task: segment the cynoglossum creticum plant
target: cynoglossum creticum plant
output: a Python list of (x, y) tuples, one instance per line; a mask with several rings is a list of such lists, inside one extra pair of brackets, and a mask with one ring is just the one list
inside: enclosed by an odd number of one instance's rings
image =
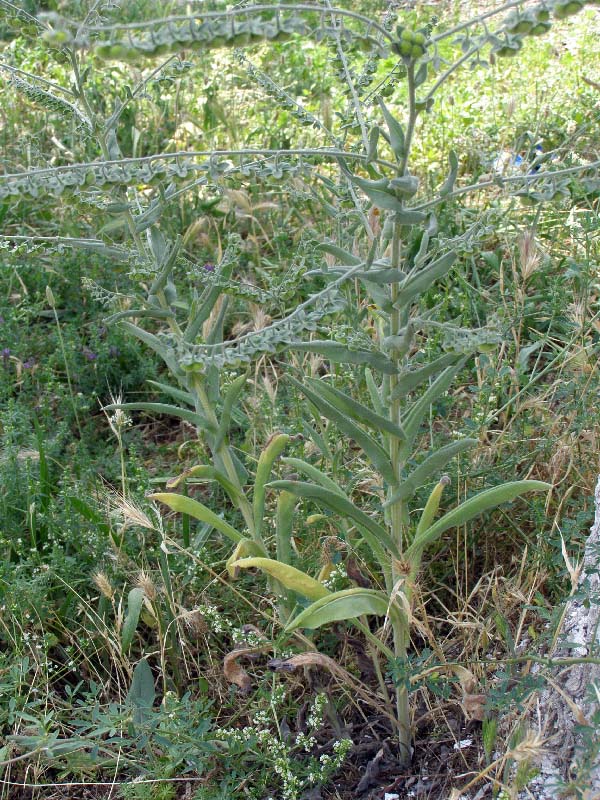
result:
[[(431, 26), (381, 26), (353, 11), (309, 4), (263, 5), (124, 25), (96, 18), (106, 4), (95, 3), (83, 25), (55, 15), (35, 21), (49, 45), (72, 63), (73, 85), (68, 90), (5, 66), (16, 90), (25, 80), (29, 97), (53, 112), (81, 120), (99, 150), (96, 162), (0, 175), (0, 196), (7, 198), (63, 196), (99, 217), (97, 238), (26, 239), (26, 247), (84, 247), (126, 264), (143, 291), (124, 296), (103, 292), (118, 307), (113, 317), (160, 356), (171, 373), (172, 383), (159, 386), (175, 403), (130, 405), (140, 410), (169, 413), (194, 425), (211, 454), (211, 463), (196, 466), (188, 477), (219, 482), (244, 521), (242, 531), (201, 503), (170, 491), (154, 495), (173, 509), (187, 513), (231, 539), (236, 548), (230, 568), (261, 567), (287, 594), (281, 610), (288, 629), (315, 628), (335, 620), (352, 619), (384, 654), (404, 660), (409, 642), (412, 597), (423, 554), (447, 530), (494, 506), (546, 485), (529, 481), (512, 483), (478, 494), (435, 522), (445, 480), (439, 480), (415, 525), (407, 502), (473, 441), (459, 439), (419, 460), (418, 432), (433, 403), (447, 391), (469, 353), (496, 341), (488, 331), (472, 333), (435, 319), (435, 310), (421, 311), (418, 301), (434, 282), (447, 275), (465, 247), (472, 246), (478, 228), (450, 243), (438, 235), (432, 210), (437, 204), (487, 185), (540, 191), (542, 200), (552, 196), (571, 172), (594, 169), (543, 164), (535, 175), (502, 177), (476, 186), (457, 187), (458, 157), (450, 153), (448, 177), (434, 197), (418, 197), (419, 183), (408, 167), (419, 114), (432, 110), (436, 91), (463, 63), (482, 60), (489, 50), (499, 57), (511, 54), (527, 33), (518, 18), (531, 11), (541, 22), (547, 10), (560, 17), (560, 3), (510, 3), (434, 36)], [(154, 63), (162, 54), (215, 46), (241, 46), (301, 35), (324, 39), (336, 50), (338, 67), (346, 82), (357, 140), (337, 138), (331, 147), (163, 153), (140, 158), (124, 158), (117, 138), (125, 107), (141, 98), (150, 83), (177, 62)], [(272, 483), (279, 490), (274, 559), (271, 555), (265, 520), (266, 491), (272, 467), (289, 439), (278, 433), (264, 448), (252, 480), (228, 443), (229, 424), (247, 382), (242, 371), (260, 357), (287, 349), (316, 353), (329, 361), (365, 365), (371, 400), (368, 407), (323, 381), (298, 381), (297, 386), (321, 414), (357, 442), (379, 476), (386, 499), (377, 519), (358, 507), (330, 477), (300, 459), (289, 463), (309, 480)], [(167, 208), (194, 188), (216, 196), (229, 179), (277, 179), (294, 172), (319, 178), (334, 200), (328, 205), (342, 238), (317, 245), (332, 261), (330, 268), (316, 267), (309, 249), (301, 250), (285, 279), (260, 289), (236, 279), (241, 243), (232, 237), (215, 267), (195, 263), (180, 237), (170, 237), (160, 223)], [(335, 513), (352, 547), (364, 543), (379, 566), (384, 588), (330, 593), (323, 583), (293, 567), (290, 542), (295, 497), (314, 499)], [(380, 86), (361, 99), (347, 53), (352, 43), (370, 47), (372, 57), (392, 51), (406, 76), (407, 118), (402, 125), (379, 98)], [(105, 118), (92, 106), (86, 88), (86, 60), (90, 51), (98, 57), (140, 61), (148, 69)], [(260, 331), (225, 338), (230, 298), (280, 304), (282, 316)], [(332, 321), (353, 303), (353, 279), (368, 293), (377, 329), (374, 337), (357, 325), (354, 341), (339, 341)], [(433, 362), (416, 367), (410, 360), (418, 335), (432, 331), (443, 334), (448, 350)], [(410, 722), (407, 689), (399, 686), (396, 697), (402, 759), (410, 756)], [(393, 631), (393, 648), (373, 635), (360, 618), (370, 613), (389, 618)], [(306, 266), (323, 287), (291, 309)], [(463, 54), (450, 65), (443, 63), (439, 44), (451, 36), (460, 37)], [(315, 602), (290, 620), (295, 595)], [(493, 32), (488, 26), (494, 15), (510, 13)], [(6, 244), (21, 246), (15, 235)], [(181, 294), (181, 282), (193, 285)]]

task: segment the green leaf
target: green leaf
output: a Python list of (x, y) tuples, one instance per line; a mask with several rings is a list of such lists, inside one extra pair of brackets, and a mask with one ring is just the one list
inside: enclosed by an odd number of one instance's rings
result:
[(404, 282), (399, 288), (397, 298), (394, 304), (395, 307), (400, 308), (404, 307), (416, 297), (429, 289), (434, 282), (448, 273), (453, 265), (457, 257), (456, 252), (449, 252), (444, 255), (435, 261), (425, 266), (415, 274), (408, 276)]
[(372, 371), (368, 367), (365, 370), (365, 378), (371, 401), (375, 408), (375, 411), (380, 415), (384, 415), (385, 411), (381, 398), (380, 391), (376, 384)]
[(260, 538), (263, 524), (265, 500), (266, 492), (266, 484), (269, 479), (273, 465), (278, 456), (282, 453), (289, 441), (289, 435), (280, 433), (273, 436), (270, 442), (263, 450), (259, 458), (254, 485), (253, 504), (253, 511), (256, 537)]
[(414, 81), (415, 88), (417, 88), (423, 84), (427, 79), (428, 70), (428, 66), (427, 62), (423, 62), (420, 66), (415, 76)]
[(128, 593), (127, 613), (121, 631), (121, 646), (124, 653), (128, 652), (132, 643), (138, 623), (145, 595), (143, 589), (135, 587)]
[(195, 401), (194, 397), (191, 393), (169, 385), (153, 380), (147, 380), (147, 383), (161, 391), (165, 394), (169, 395), (180, 402), (186, 403), (195, 409)]
[(388, 433), (401, 441), (405, 441), (406, 436), (403, 430), (386, 417), (378, 414), (330, 385), (324, 381), (306, 378), (305, 382), (315, 389), (316, 394), (323, 394), (326, 400), (343, 414), (349, 415), (354, 419), (381, 433)]
[(312, 600), (323, 598), (329, 594), (328, 589), (321, 583), (305, 573), (291, 566), (269, 558), (252, 557), (236, 561), (231, 566), (235, 568), (258, 568), (270, 575), (277, 580), (286, 588)]
[(449, 173), (444, 183), (439, 191), (439, 195), (442, 197), (450, 194), (453, 190), (457, 175), (459, 163), (455, 151), (451, 150), (448, 155), (449, 167)]
[(214, 428), (203, 415), (189, 409), (167, 404), (148, 402), (135, 402), (133, 403), (120, 403), (104, 406), (105, 410), (121, 409), (135, 411), (147, 411), (156, 414), (164, 414), (177, 417), (191, 423), (199, 428), (210, 432), (214, 432)]
[(367, 364), (380, 372), (387, 374), (394, 374), (398, 372), (396, 365), (380, 351), (371, 351), (351, 350), (345, 345), (334, 341), (322, 340), (314, 340), (309, 342), (291, 343), (288, 348), (296, 351), (316, 353), (335, 363)]
[(368, 434), (360, 428), (346, 415), (317, 393), (304, 384), (289, 376), (289, 380), (308, 398), (325, 417), (335, 424), (337, 428), (356, 442), (362, 449), (387, 482), (391, 484), (397, 483), (387, 452)]
[(525, 493), (532, 491), (548, 491), (552, 486), (544, 482), (532, 480), (523, 480), (503, 484), (481, 492), (464, 502), (448, 513), (417, 537), (406, 551), (406, 559), (411, 560), (420, 556), (424, 549), (435, 542), (447, 530), (464, 524), (475, 517), (506, 502), (510, 502)]
[(214, 451), (219, 449), (227, 435), (229, 428), (233, 409), (239, 397), (247, 382), (247, 376), (244, 374), (235, 379), (228, 388), (225, 397), (219, 425), (215, 439)]
[(143, 658), (134, 668), (130, 688), (127, 695), (127, 699), (131, 704), (148, 709), (153, 707), (156, 695), (153, 675), (147, 659)]
[(443, 446), (429, 456), (411, 472), (409, 476), (401, 483), (399, 488), (389, 500), (384, 503), (384, 507), (390, 506), (411, 496), (435, 473), (441, 471), (450, 460), (460, 453), (472, 448), (478, 444), (477, 440), (466, 438)]
[(330, 623), (351, 619), (366, 615), (386, 616), (389, 608), (389, 603), (387, 595), (380, 591), (361, 588), (353, 588), (329, 594), (313, 603), (294, 618), (286, 627), (285, 631), (290, 632), (299, 628), (315, 629)]
[(350, 502), (343, 489), (323, 472), (309, 463), (297, 458), (291, 457), (285, 457), (281, 459), (283, 463), (303, 473), (317, 484), (329, 490), (338, 494)]
[(149, 497), (163, 503), (176, 512), (187, 514), (195, 519), (208, 524), (222, 533), (228, 538), (236, 543), (244, 537), (230, 525), (204, 505), (197, 501), (180, 494), (159, 492), (150, 494)]
[(156, 697), (153, 674), (149, 665), (147, 659), (143, 659), (134, 667), (131, 685), (126, 699), (134, 708), (134, 723), (139, 725), (143, 723), (148, 717), (151, 712)]
[(401, 424), (406, 433), (407, 439), (402, 449), (402, 457), (407, 457), (424, 418), (432, 404), (449, 389), (455, 377), (467, 360), (464, 356), (455, 364), (445, 369), (427, 389), (420, 398), (416, 400), (410, 410), (402, 420)]
[(294, 513), (296, 501), (296, 496), (289, 492), (282, 491), (279, 495), (277, 502), (276, 519), (276, 540), (277, 560), (281, 563), (290, 564), (292, 557), (292, 542)]
[(252, 539), (246, 538), (242, 538), (238, 543), (226, 563), (226, 569), (229, 575), (233, 580), (236, 576), (237, 570), (237, 562), (242, 559), (252, 556), (263, 557), (266, 555), (264, 548)]
[(447, 367), (457, 362), (461, 355), (457, 353), (447, 353), (438, 358), (426, 365), (418, 369), (404, 371), (400, 373), (397, 380), (397, 384), (391, 394), (391, 399), (394, 400), (405, 396), (431, 377)]
[(422, 223), (426, 218), (426, 214), (420, 211), (409, 208), (402, 208), (397, 210), (396, 215), (396, 221), (402, 225), (410, 226)]
[(400, 160), (405, 156), (405, 135), (401, 124), (395, 118), (387, 108), (383, 100), (380, 97), (379, 102), (388, 131), (390, 146), (397, 159)]
[(351, 266), (356, 266), (362, 263), (362, 259), (343, 249), (329, 242), (321, 242), (314, 248), (318, 251), (322, 251), (334, 256), (344, 264)]
[(335, 492), (328, 490), (323, 487), (303, 482), (282, 480), (270, 483), (271, 488), (288, 491), (298, 496), (314, 500), (322, 504), (339, 515), (350, 519), (356, 523), (363, 532), (364, 537), (382, 565), (387, 568), (389, 564), (389, 558), (386, 554), (386, 550), (394, 555), (399, 556), (397, 548), (387, 530), (370, 517), (355, 506), (351, 501)]
[(176, 361), (170, 356), (167, 348), (158, 337), (127, 321), (123, 321), (119, 324), (126, 330), (144, 343), (160, 356), (165, 362), (169, 368), (172, 374), (176, 375), (181, 372), (177, 365)]
[(380, 133), (380, 129), (378, 126), (374, 126), (371, 130), (369, 134), (368, 148), (367, 155), (367, 163), (377, 159), (378, 153), (378, 142)]
[(186, 470), (175, 478), (168, 481), (166, 487), (168, 489), (176, 489), (182, 482), (191, 478), (195, 478), (201, 481), (215, 481), (219, 483), (227, 493), (234, 504), (237, 504), (240, 498), (240, 490), (221, 472), (210, 465), (196, 465)]

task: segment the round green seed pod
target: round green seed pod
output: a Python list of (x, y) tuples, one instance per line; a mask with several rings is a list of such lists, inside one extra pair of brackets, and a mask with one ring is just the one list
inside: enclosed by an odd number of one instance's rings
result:
[(414, 43), (411, 49), (411, 56), (413, 59), (417, 59), (424, 55), (425, 50), (422, 46)]
[(97, 45), (94, 49), (94, 54), (100, 58), (105, 60), (111, 58), (111, 45), (107, 44)]
[(399, 43), (399, 48), (400, 54), (406, 57), (410, 57), (412, 54), (412, 44), (408, 41), (403, 41)]
[(136, 50), (123, 44), (116, 44), (110, 47), (109, 56), (112, 59), (131, 62), (140, 60), (140, 53)]
[(534, 9), (534, 13), (536, 18), (538, 22), (547, 22), (550, 18), (550, 13), (549, 9), (543, 6), (539, 6), (541, 7)]
[(532, 28), (534, 24), (531, 20), (525, 19), (520, 19), (511, 26), (507, 28), (508, 32), (512, 34), (519, 34), (523, 35), (529, 33)]
[(72, 37), (67, 31), (61, 30), (48, 30), (43, 33), (41, 37), (43, 41), (52, 46), (60, 47), (68, 44), (72, 41)]
[(544, 34), (552, 28), (551, 22), (539, 22), (529, 31), (529, 35), (535, 36), (539, 36)]
[(400, 35), (400, 39), (403, 40), (413, 43), (413, 37), (414, 36), (413, 31), (407, 28), (405, 28), (401, 31)]
[(583, 3), (579, 2), (579, 0), (569, 0), (565, 3), (557, 3), (554, 7), (553, 11), (554, 15), (557, 19), (563, 19), (578, 13), (583, 7)]
[(523, 206), (527, 207), (531, 207), (537, 205), (537, 200), (529, 195), (524, 194), (519, 196), (520, 201)]

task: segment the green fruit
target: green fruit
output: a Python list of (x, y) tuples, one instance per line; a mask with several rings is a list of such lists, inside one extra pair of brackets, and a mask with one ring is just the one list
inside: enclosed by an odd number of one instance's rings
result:
[(44, 32), (41, 38), (48, 44), (52, 46), (62, 46), (71, 42), (72, 38), (68, 32), (63, 30), (50, 30)]
[(117, 44), (110, 47), (109, 56), (112, 59), (124, 61), (138, 61), (140, 55), (137, 50), (126, 46), (122, 44)]
[(519, 197), (520, 201), (523, 206), (529, 207), (537, 205), (537, 200), (529, 195), (520, 195)]
[(565, 3), (559, 3), (555, 5), (553, 10), (554, 16), (558, 19), (563, 19), (578, 13), (583, 8), (583, 4), (577, 0), (570, 0)]
[(507, 28), (508, 32), (512, 34), (526, 34), (530, 31), (533, 26), (532, 20), (525, 19), (521, 19), (514, 23), (511, 27)]
[(522, 42), (520, 40), (516, 39), (504, 45), (498, 49), (493, 52), (499, 57), (514, 57), (518, 53), (522, 46)]
[(411, 49), (411, 56), (413, 59), (417, 59), (424, 55), (424, 49), (421, 45), (415, 44), (414, 44)]
[(410, 29), (404, 28), (400, 34), (400, 38), (404, 40), (408, 41), (412, 43), (413, 39), (413, 33)]
[(539, 22), (530, 30), (529, 35), (535, 36), (544, 35), (547, 31), (551, 29), (551, 22)]
[(400, 54), (406, 57), (410, 57), (412, 54), (412, 44), (407, 41), (402, 41), (399, 45)]
[(536, 18), (539, 22), (547, 22), (550, 18), (550, 12), (547, 8), (543, 7), (539, 7), (538, 9), (534, 9), (534, 11)]
[(104, 59), (109, 59), (111, 56), (111, 45), (99, 45), (94, 48), (94, 52), (99, 58)]

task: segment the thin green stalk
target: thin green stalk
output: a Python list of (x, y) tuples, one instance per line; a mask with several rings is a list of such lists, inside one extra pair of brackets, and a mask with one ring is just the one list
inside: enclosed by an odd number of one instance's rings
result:
[[(254, 539), (255, 529), (252, 507), (245, 495), (238, 476), (229, 447), (225, 443), (221, 443), (212, 453), (217, 465), (222, 468), (227, 476), (239, 491), (238, 507), (243, 517), (250, 534)], [(193, 382), (192, 387), (201, 408), (208, 421), (216, 430), (218, 427), (218, 421), (212, 405), (210, 402), (200, 376), (196, 376)]]
[(61, 351), (64, 363), (68, 387), (72, 406), (80, 438), (83, 439), (83, 435), (72, 386), (70, 371), (65, 347), (61, 329), (55, 305), (53, 293), (49, 287), (47, 287), (46, 294), (48, 300), (51, 306), (56, 324)]

